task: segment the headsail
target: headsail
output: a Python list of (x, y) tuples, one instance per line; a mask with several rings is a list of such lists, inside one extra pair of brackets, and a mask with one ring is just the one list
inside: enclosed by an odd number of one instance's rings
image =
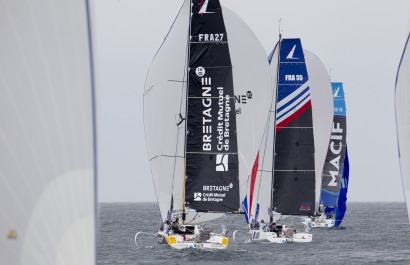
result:
[(339, 190), (340, 192), (345, 159), (346, 147), (346, 134), (347, 130), (346, 125), (346, 110), (343, 84), (339, 82), (332, 82), (332, 90), (334, 102), (334, 114), (330, 140), (325, 164), (323, 168), (323, 179), (321, 183), (321, 197), (320, 201), (325, 207), (332, 208), (336, 208), (338, 205)]
[(336, 227), (340, 226), (340, 225), (343, 220), (346, 210), (346, 206), (347, 196), (349, 181), (349, 170), (350, 172), (347, 146), (346, 145), (345, 152), (343, 171), (341, 181), (340, 190), (337, 207), (335, 210), (335, 225)]
[[(220, 6), (219, 1), (215, 0), (204, 1), (194, 0), (191, 11), (190, 1), (186, 1), (167, 37), (153, 61), (148, 74), (144, 95), (144, 122), (152, 173), (163, 220), (170, 206), (170, 197), (174, 195), (174, 211), (181, 213), (183, 204), (188, 215), (186, 221), (192, 223), (198, 222), (197, 216), (221, 216), (221, 212), (233, 212), (239, 210), (241, 204), (240, 199), (245, 198), (246, 180), (250, 176), (262, 136), (268, 110), (271, 91), (269, 67), (263, 49), (252, 32), (241, 19), (227, 9)], [(186, 157), (186, 174), (184, 160)]]
[(396, 79), (395, 104), (396, 110), (396, 120), (398, 144), (399, 157), (401, 172), (404, 193), (406, 201), (409, 220), (410, 222), (410, 145), (410, 71), (410, 35), (409, 33), (407, 40), (402, 56), (399, 67)]
[(319, 58), (311, 52), (304, 50), (304, 52), (309, 79), (312, 102), (313, 129), (314, 135), (315, 157), (315, 211), (318, 211), (321, 190), (322, 178), (322, 170), (324, 166), (329, 145), (329, 141), (332, 127), (334, 107), (331, 82), (325, 67)]
[[(275, 153), (274, 162), (274, 177), (272, 206), (278, 212), (284, 215), (308, 215), (314, 213), (315, 201), (315, 170), (314, 143), (311, 98), (310, 86), (306, 67), (305, 58), (300, 39), (283, 39), (280, 44), (279, 61), (278, 93), (277, 100)], [(273, 74), (277, 72), (273, 62), (271, 65), (273, 70)]]
[(96, 183), (94, 133), (95, 118), (93, 108), (94, 101), (90, 22), (88, 1), (77, 0), (63, 1), (46, 1), (40, 0), (35, 2), (27, 1), (1, 1), (0, 6), (0, 111), (0, 143), (2, 147), (0, 153), (0, 264), (38, 264), (44, 265), (67, 264), (96, 264)]

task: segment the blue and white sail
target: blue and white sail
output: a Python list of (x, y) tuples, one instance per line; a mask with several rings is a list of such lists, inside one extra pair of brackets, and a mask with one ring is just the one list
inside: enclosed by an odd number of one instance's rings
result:
[(0, 0), (0, 194), (0, 265), (45, 265), (70, 264), (89, 265), (96, 264), (96, 223), (98, 217), (96, 203), (96, 165), (94, 97), (89, 2), (84, 0), (70, 0), (50, 1), (46, 0), (30, 1), (17, 0), (13, 1)]
[(347, 195), (349, 183), (349, 169), (350, 171), (349, 164), (348, 154), (347, 145), (345, 153), (343, 171), (341, 181), (340, 191), (338, 199), (338, 206), (335, 210), (335, 227), (341, 226), (340, 225), (343, 220), (346, 211), (346, 207)]
[(399, 66), (399, 67), (396, 79), (395, 104), (396, 110), (396, 123), (397, 129), (398, 149), (400, 165), (404, 194), (406, 201), (409, 220), (410, 222), (410, 35), (409, 33), (406, 43)]
[(276, 136), (271, 138), (275, 143), (268, 143), (267, 148), (275, 148), (271, 156), (264, 159), (273, 160), (273, 182), (270, 195), (271, 208), (284, 215), (308, 215), (313, 213), (315, 208), (315, 148), (314, 143), (310, 81), (308, 75), (305, 57), (300, 39), (283, 39), (280, 43), (278, 55), (273, 54), (272, 58), (279, 56), (279, 61), (271, 61), (271, 71), (273, 76), (277, 76), (277, 98), (275, 126), (271, 126), (272, 130), (268, 133)]
[(346, 135), (347, 130), (346, 123), (346, 110), (343, 84), (340, 82), (332, 82), (332, 88), (334, 103), (334, 113), (333, 122), (326, 160), (323, 170), (323, 177), (321, 185), (321, 193), (320, 202), (327, 208), (336, 208), (338, 205), (338, 200), (343, 172), (344, 166), (346, 147)]

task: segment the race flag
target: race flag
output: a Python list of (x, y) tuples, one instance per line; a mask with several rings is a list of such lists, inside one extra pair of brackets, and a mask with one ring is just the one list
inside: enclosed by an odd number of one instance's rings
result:
[(243, 199), (242, 205), (244, 209), (245, 214), (244, 215), (245, 219), (247, 224), (249, 224), (248, 212), (247, 203), (248, 205), (247, 200), (247, 196), (246, 194), (244, 201)]

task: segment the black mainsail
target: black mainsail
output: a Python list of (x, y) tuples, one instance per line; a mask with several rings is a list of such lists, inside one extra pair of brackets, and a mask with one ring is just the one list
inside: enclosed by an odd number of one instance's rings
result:
[(308, 215), (313, 213), (315, 208), (315, 170), (314, 143), (312, 113), (310, 90), (305, 60), (300, 39), (282, 39), (279, 54), (279, 67), (276, 123), (275, 155), (274, 160), (274, 179), (272, 197), (272, 206), (275, 211), (285, 215)]
[(237, 135), (232, 67), (228, 43), (228, 38), (224, 23), (222, 11), (219, 1), (203, 1), (195, 0), (192, 5), (191, 32), (189, 59), (189, 74), (187, 106), (186, 168), (185, 189), (185, 201), (187, 206), (198, 211), (232, 212), (238, 209), (239, 201), (238, 154)]

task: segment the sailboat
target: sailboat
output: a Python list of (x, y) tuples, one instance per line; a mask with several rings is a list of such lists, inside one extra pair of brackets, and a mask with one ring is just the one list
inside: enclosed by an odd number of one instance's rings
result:
[[(278, 225), (274, 222), (285, 216), (306, 216), (314, 213), (316, 202), (316, 186), (317, 178), (321, 176), (315, 170), (318, 163), (322, 167), (324, 162), (323, 143), (317, 146), (318, 152), (315, 152), (315, 141), (324, 142), (317, 137), (323, 137), (327, 142), (329, 138), (326, 134), (330, 127), (329, 114), (333, 107), (326, 102), (327, 94), (323, 92), (323, 80), (317, 67), (316, 58), (310, 54), (306, 56), (302, 48), (300, 39), (280, 39), (274, 50), (269, 57), (274, 84), (275, 97), (272, 103), (269, 120), (261, 148), (262, 159), (261, 166), (257, 176), (250, 182), (248, 195), (244, 202), (247, 222), (250, 226), (249, 234), (253, 241), (267, 241), (275, 243), (292, 242), (309, 242), (313, 239), (307, 226), (305, 232), (299, 232), (287, 225)], [(313, 130), (324, 131), (324, 133), (315, 135)], [(314, 111), (314, 103), (318, 107)], [(268, 219), (270, 225), (266, 225)], [(316, 115), (316, 120), (312, 119)]]
[(264, 50), (253, 33), (239, 17), (226, 8), (221, 6), (218, 0), (194, 0), (184, 2), (167, 36), (154, 58), (147, 76), (144, 93), (144, 123), (147, 147), (153, 180), (161, 215), (161, 225), (157, 233), (157, 240), (178, 249), (196, 248), (225, 249), (229, 243), (225, 227), (219, 233), (211, 231), (204, 226), (205, 221), (212, 221), (227, 214), (240, 212), (240, 199), (246, 192), (246, 184), (254, 167), (269, 110), (272, 95), (270, 70)]
[(396, 115), (396, 121), (399, 157), (401, 172), (403, 187), (407, 208), (408, 216), (410, 222), (410, 163), (409, 165), (410, 157), (410, 112), (409, 110), (410, 94), (410, 34), (409, 33), (406, 43), (399, 66), (396, 81), (395, 101)]
[[(327, 155), (325, 164), (323, 168), (323, 178), (321, 184), (321, 193), (319, 211), (312, 218), (304, 220), (306, 222), (311, 222), (311, 227), (331, 227), (340, 225), (343, 218), (341, 211), (343, 211), (343, 217), (344, 215), (346, 198), (343, 200), (343, 196), (346, 197), (347, 190), (348, 178), (348, 169), (345, 169), (345, 158), (347, 150), (346, 143), (346, 110), (343, 86), (342, 82), (332, 82), (332, 89), (334, 104), (334, 113), (333, 122), (330, 140), (328, 147)], [(338, 211), (338, 217), (336, 217), (336, 211), (339, 207), (339, 196), (341, 196), (340, 200), (340, 208)], [(346, 190), (345, 192), (341, 194), (342, 189)]]
[(88, 1), (79, 0), (53, 1), (40, 0), (35, 2), (25, 1), (1, 1), (0, 16), (0, 110), (0, 143), (2, 147), (0, 153), (0, 264), (10, 264), (17, 265), (96, 264), (97, 205), (96, 198), (96, 163), (94, 89), (92, 59), (91, 27)]

